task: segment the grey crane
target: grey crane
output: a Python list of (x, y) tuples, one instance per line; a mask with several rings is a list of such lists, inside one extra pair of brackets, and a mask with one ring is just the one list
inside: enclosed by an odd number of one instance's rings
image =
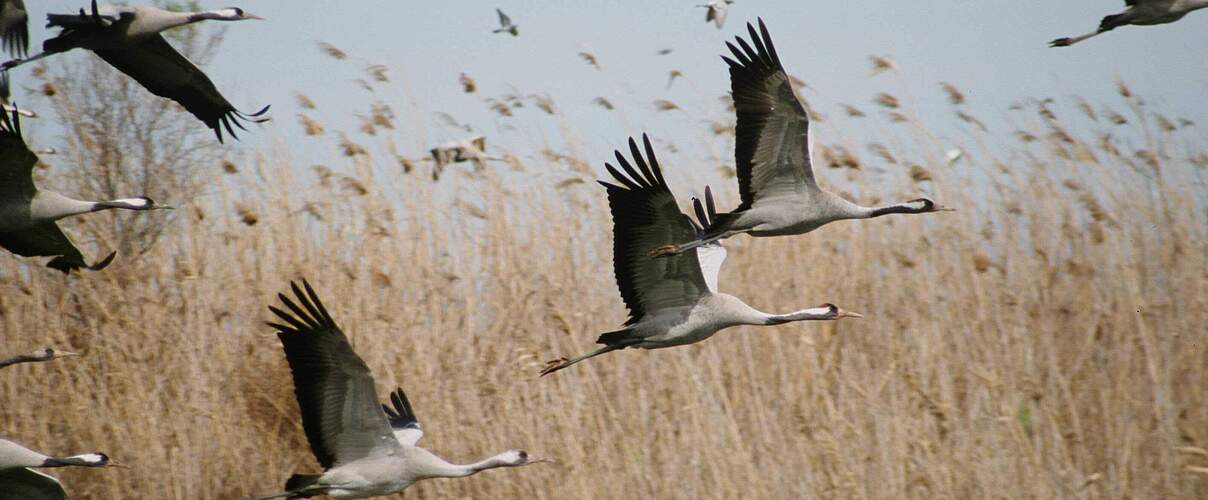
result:
[(705, 22), (713, 22), (718, 29), (722, 29), (724, 25), (728, 12), (729, 5), (734, 3), (734, 0), (712, 0), (708, 3), (697, 6), (707, 8)]
[(551, 360), (540, 374), (547, 375), (587, 359), (616, 350), (628, 348), (656, 349), (700, 342), (728, 327), (743, 325), (775, 325), (804, 320), (835, 320), (845, 317), (862, 317), (829, 303), (786, 314), (771, 314), (757, 310), (735, 297), (718, 291), (718, 275), (727, 252), (719, 242), (713, 242), (667, 258), (653, 259), (645, 254), (652, 245), (671, 239), (691, 238), (705, 227), (716, 213), (710, 192), (706, 191), (705, 208), (697, 199), (694, 204), (700, 226), (682, 212), (664, 179), (649, 138), (643, 134), (645, 159), (634, 140), (630, 137), (629, 148), (636, 170), (619, 150), (614, 154), (624, 174), (606, 162), (606, 168), (618, 184), (600, 181), (606, 189), (614, 225), (613, 263), (617, 286), (630, 314), (622, 329), (602, 334), (596, 342), (604, 346), (580, 357)]
[(94, 467), (124, 467), (112, 461), (103, 453), (96, 452), (60, 457), (53, 457), (41, 454), (11, 441), (0, 439), (0, 498), (5, 499), (36, 500), (64, 500), (68, 498), (60, 482), (52, 476), (34, 470), (34, 468), (47, 468), (71, 466)]
[(79, 356), (79, 354), (68, 351), (56, 350), (52, 348), (47, 347), (40, 348), (31, 352), (19, 355), (6, 359), (0, 359), (0, 368), (3, 368), (20, 363), (43, 362), (61, 358)]
[(498, 8), (496, 9), (500, 25), (500, 27), (494, 30), (493, 33), (510, 33), (513, 37), (518, 36), (518, 25), (514, 24), (510, 18)]
[(1192, 11), (1208, 7), (1208, 0), (1125, 0), (1126, 10), (1122, 13), (1103, 17), (1097, 31), (1078, 36), (1058, 38), (1050, 42), (1050, 47), (1062, 47), (1069, 46), (1122, 26), (1131, 25), (1140, 25), (1145, 26), (1171, 23), (1179, 20)]
[(47, 266), (67, 273), (74, 269), (87, 268), (93, 271), (103, 269), (111, 262), (115, 254), (111, 253), (99, 263), (88, 265), (80, 252), (57, 226), (56, 221), (65, 217), (111, 209), (124, 209), (140, 211), (173, 208), (157, 204), (148, 197), (126, 198), (104, 201), (88, 201), (78, 200), (50, 191), (38, 189), (33, 182), (32, 170), (38, 159), (25, 143), (21, 134), (19, 116), (15, 111), (11, 117), (6, 113), (0, 113), (0, 247), (20, 256), (54, 256)]
[(0, 0), (0, 43), (5, 51), (16, 57), (23, 57), (27, 54), (29, 42), (28, 25), (28, 15), (23, 0)]
[(479, 462), (463, 465), (453, 464), (416, 445), (423, 434), (410, 403), (400, 388), (390, 395), (392, 406), (380, 405), (376, 399), (374, 378), (366, 364), (352, 349), (346, 336), (333, 320), (308, 282), (303, 279), (301, 288), (291, 281), (294, 300), (283, 294), (277, 295), (288, 311), (268, 306), (283, 323), (267, 323), (276, 329), (294, 378), (295, 391), (305, 433), (316, 458), (325, 471), (320, 474), (294, 474), (285, 484), (285, 492), (260, 498), (298, 498), (326, 495), (336, 498), (365, 498), (396, 493), (422, 479), (464, 477), (492, 468), (524, 466), (545, 461), (531, 458), (525, 451), (509, 450)]
[(650, 252), (657, 256), (677, 253), (738, 234), (747, 234), (758, 237), (805, 234), (833, 221), (849, 219), (864, 219), (893, 214), (915, 214), (950, 210), (924, 198), (879, 208), (858, 205), (819, 187), (812, 169), (813, 138), (809, 133), (809, 119), (805, 108), (797, 97), (790, 78), (782, 66), (764, 22), (759, 19), (760, 33), (748, 22), (751, 44), (736, 36), (737, 45), (726, 42), (734, 58), (722, 57), (729, 67), (733, 101), (737, 115), (735, 156), (741, 203), (734, 211), (718, 215), (698, 238), (686, 243), (661, 245)]
[(175, 101), (214, 131), (219, 141), (223, 140), (223, 127), (232, 138), (236, 135), (233, 126), (246, 130), (240, 121), (247, 120), (259, 123), (267, 120), (268, 105), (252, 115), (240, 112), (222, 95), (204, 72), (173, 48), (161, 34), (165, 30), (206, 20), (237, 21), (261, 18), (234, 7), (202, 12), (176, 12), (149, 6), (98, 6), (93, 0), (91, 13), (81, 9), (78, 14), (49, 14), (47, 27), (61, 27), (60, 34), (43, 42), (43, 52), (30, 57), (6, 62), (0, 68), (6, 70), (44, 57), (78, 48), (92, 51), (113, 67), (131, 77), (153, 94)]

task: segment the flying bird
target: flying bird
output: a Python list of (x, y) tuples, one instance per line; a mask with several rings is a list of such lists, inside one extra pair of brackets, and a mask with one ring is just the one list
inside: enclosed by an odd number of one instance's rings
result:
[(511, 21), (510, 17), (505, 14), (498, 8), (495, 10), (497, 11), (500, 27), (494, 30), (493, 33), (510, 33), (513, 37), (518, 36), (518, 26)]
[(808, 133), (810, 119), (804, 106), (794, 92), (792, 84), (779, 59), (765, 25), (760, 18), (760, 33), (748, 22), (751, 44), (740, 37), (736, 38), (737, 45), (726, 42), (734, 58), (722, 56), (729, 67), (732, 93), (737, 116), (735, 156), (741, 203), (733, 212), (718, 214), (700, 236), (686, 243), (662, 245), (650, 252), (657, 256), (677, 253), (738, 234), (746, 233), (757, 237), (805, 234), (833, 221), (848, 219), (863, 219), (901, 213), (915, 214), (949, 210), (923, 198), (879, 208), (860, 206), (817, 186), (812, 166), (813, 139)]
[(708, 3), (697, 6), (707, 8), (706, 18), (706, 22), (713, 22), (719, 30), (723, 27), (728, 12), (728, 6), (734, 3), (734, 0), (712, 0)]
[(28, 15), (23, 0), (0, 0), (0, 43), (6, 51), (14, 57), (24, 57), (28, 52), (29, 41), (28, 26)]
[(438, 180), (443, 168), (450, 163), (459, 163), (469, 161), (473, 163), (477, 169), (482, 169), (487, 160), (498, 161), (502, 159), (485, 154), (486, 142), (485, 136), (476, 135), (458, 140), (447, 142), (430, 150), (431, 157), (435, 165), (434, 180)]
[(0, 70), (5, 70), (49, 56), (79, 48), (92, 51), (112, 66), (135, 80), (153, 94), (177, 102), (214, 131), (219, 141), (223, 141), (223, 127), (232, 138), (236, 135), (231, 124), (246, 131), (240, 120), (266, 122), (267, 106), (255, 113), (246, 114), (237, 110), (218, 90), (205, 73), (172, 47), (160, 33), (166, 30), (206, 20), (237, 21), (261, 18), (234, 7), (202, 12), (176, 12), (149, 6), (98, 6), (93, 0), (91, 13), (81, 9), (78, 14), (49, 14), (47, 27), (61, 28), (59, 35), (44, 42), (42, 52), (28, 58), (11, 60), (0, 66)]
[(336, 498), (365, 498), (396, 493), (422, 479), (466, 477), (491, 468), (524, 466), (547, 461), (532, 458), (523, 450), (509, 450), (481, 461), (465, 465), (453, 464), (416, 445), (424, 433), (402, 388), (391, 394), (389, 406), (377, 402), (374, 378), (367, 365), (353, 350), (346, 336), (336, 324), (309, 283), (303, 280), (301, 287), (291, 282), (294, 300), (282, 293), (277, 295), (288, 311), (268, 306), (282, 323), (267, 323), (276, 329), (294, 378), (295, 392), (305, 432), (313, 453), (324, 470), (322, 474), (294, 474), (285, 483), (285, 492), (261, 498), (299, 498), (326, 495)]
[(7, 113), (0, 113), (0, 247), (20, 256), (54, 256), (46, 266), (67, 273), (80, 267), (96, 271), (104, 268), (111, 262), (115, 254), (111, 253), (104, 260), (92, 265), (86, 264), (81, 253), (58, 227), (55, 221), (70, 216), (112, 209), (123, 209), (143, 211), (170, 207), (159, 205), (147, 197), (117, 199), (109, 201), (85, 201), (73, 199), (51, 191), (37, 189), (33, 182), (32, 170), (38, 159), (22, 139), (18, 113), (13, 111), (11, 119)]
[(1059, 38), (1050, 42), (1050, 47), (1062, 47), (1069, 46), (1119, 27), (1129, 25), (1138, 25), (1145, 26), (1171, 23), (1179, 20), (1192, 11), (1208, 7), (1208, 0), (1125, 0), (1126, 10), (1120, 14), (1108, 15), (1102, 19), (1098, 29), (1094, 32), (1078, 36)]
[(648, 248), (663, 241), (694, 238), (715, 214), (711, 191), (706, 190), (704, 207), (697, 199), (694, 203), (699, 225), (681, 211), (663, 176), (649, 138), (643, 135), (645, 157), (632, 137), (628, 142), (633, 164), (619, 151), (614, 152), (623, 173), (606, 162), (606, 168), (617, 184), (599, 181), (606, 188), (614, 226), (613, 265), (619, 291), (630, 313), (622, 329), (600, 335), (596, 342), (604, 346), (587, 354), (572, 358), (562, 358), (549, 362), (540, 375), (547, 375), (587, 359), (616, 350), (628, 348), (656, 349), (701, 342), (724, 328), (741, 325), (773, 325), (806, 320), (830, 320), (861, 316), (829, 304), (785, 314), (771, 314), (756, 310), (739, 299), (718, 290), (718, 275), (727, 252), (719, 242), (713, 242), (667, 258), (653, 259), (644, 254)]
[(6, 499), (35, 500), (64, 500), (68, 498), (60, 482), (52, 476), (33, 470), (35, 468), (46, 468), (73, 466), (92, 467), (123, 467), (111, 461), (105, 454), (96, 452), (60, 457), (53, 457), (41, 454), (11, 441), (0, 439), (0, 498)]
[(13, 365), (21, 363), (43, 362), (61, 358), (79, 356), (79, 354), (73, 352), (57, 350), (50, 348), (41, 348), (29, 353), (19, 355), (6, 359), (0, 359), (0, 368), (4, 368)]

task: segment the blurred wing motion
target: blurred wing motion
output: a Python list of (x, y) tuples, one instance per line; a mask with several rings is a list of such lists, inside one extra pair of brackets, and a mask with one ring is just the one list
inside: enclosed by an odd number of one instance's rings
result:
[(25, 500), (67, 500), (68, 496), (59, 481), (52, 476), (30, 469), (21, 467), (0, 470), (0, 499)]
[(28, 23), (28, 15), (23, 0), (0, 0), (0, 43), (5, 51), (15, 57), (25, 57), (28, 53), (29, 42)]
[(373, 377), (368, 367), (352, 349), (345, 335), (334, 322), (309, 284), (303, 279), (304, 291), (295, 284), (290, 284), (298, 304), (284, 294), (277, 295), (290, 313), (269, 305), (270, 310), (286, 324), (267, 323), (277, 330), (294, 377), (295, 393), (302, 415), (304, 430), (315, 456), (325, 470), (363, 458), (389, 456), (402, 450), (377, 400)]

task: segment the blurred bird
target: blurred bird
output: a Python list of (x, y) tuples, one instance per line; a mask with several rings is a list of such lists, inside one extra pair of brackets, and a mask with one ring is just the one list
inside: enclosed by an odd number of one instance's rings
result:
[(764, 23), (760, 18), (758, 33), (753, 25), (747, 24), (750, 43), (740, 37), (736, 39), (737, 44), (726, 43), (733, 57), (722, 57), (728, 65), (737, 118), (735, 154), (741, 203), (734, 211), (711, 217), (711, 222), (694, 240), (677, 244), (671, 243), (652, 249), (651, 254), (657, 256), (675, 254), (739, 234), (761, 237), (804, 234), (836, 220), (872, 218), (890, 214), (917, 214), (948, 210), (925, 198), (883, 207), (865, 207), (818, 187), (812, 167), (813, 138), (809, 133), (810, 119), (806, 109), (794, 92)]
[(659, 49), (656, 53), (656, 54), (661, 56), (670, 54), (675, 50), (672, 48), (662, 48), (664, 49)]
[(734, 3), (734, 0), (712, 0), (707, 4), (698, 5), (698, 7), (707, 7), (706, 22), (713, 22), (719, 30), (723, 27), (728, 12), (728, 6)]
[(597, 59), (595, 55), (585, 51), (580, 53), (579, 51), (578, 56), (590, 65), (594, 67), (598, 70), (602, 71), (602, 68), (599, 64)]
[(1059, 38), (1050, 42), (1050, 47), (1060, 47), (1069, 46), (1119, 27), (1127, 25), (1154, 25), (1170, 23), (1177, 21), (1192, 11), (1208, 7), (1208, 0), (1125, 0), (1126, 10), (1120, 14), (1110, 15), (1103, 18), (1098, 29), (1094, 32), (1078, 36)]
[(291, 283), (294, 299), (284, 294), (277, 294), (287, 310), (268, 306), (281, 322), (267, 324), (276, 329), (293, 376), (296, 398), (301, 414), (303, 429), (315, 457), (325, 471), (318, 474), (294, 474), (285, 483), (285, 492), (260, 498), (302, 498), (326, 495), (336, 498), (366, 498), (396, 493), (423, 479), (465, 477), (493, 468), (525, 466), (549, 461), (530, 457), (524, 450), (509, 450), (473, 464), (453, 464), (416, 445), (424, 434), (409, 400), (401, 388), (390, 394), (389, 404), (378, 404), (373, 374), (328, 312), (309, 283), (303, 280), (302, 287)]
[(438, 179), (445, 166), (451, 163), (458, 163), (468, 161), (472, 162), (476, 169), (482, 169), (486, 160), (502, 161), (502, 158), (493, 157), (485, 154), (486, 142), (485, 136), (477, 135), (445, 143), (430, 150), (431, 157), (435, 165), (434, 179)]
[(14, 57), (25, 57), (28, 52), (29, 41), (28, 26), (28, 15), (23, 0), (0, 0), (0, 36), (4, 50)]
[(20, 363), (43, 362), (61, 358), (79, 356), (79, 354), (73, 352), (57, 350), (50, 348), (41, 348), (31, 352), (6, 359), (0, 360), (0, 368), (2, 368)]
[(829, 303), (786, 314), (771, 314), (756, 310), (736, 297), (718, 291), (718, 276), (727, 252), (719, 242), (713, 242), (669, 258), (653, 259), (643, 254), (645, 250), (661, 241), (690, 238), (700, 234), (716, 214), (711, 193), (707, 188), (704, 204), (694, 199), (694, 206), (699, 224), (681, 211), (665, 180), (648, 136), (643, 135), (644, 155), (633, 138), (629, 139), (631, 162), (619, 150), (614, 153), (621, 170), (605, 163), (616, 184), (599, 181), (606, 188), (613, 222), (613, 267), (619, 292), (630, 314), (622, 329), (600, 335), (596, 342), (604, 346), (584, 355), (550, 361), (542, 371), (542, 376), (561, 370), (584, 360), (616, 350), (629, 348), (652, 349), (671, 347), (699, 342), (726, 328), (742, 325), (774, 325), (807, 320), (837, 320), (844, 317), (862, 317)]
[(597, 105), (607, 110), (611, 110), (615, 109), (613, 104), (610, 101), (603, 97), (597, 97), (592, 100), (592, 103)]
[(92, 265), (85, 264), (83, 256), (56, 224), (57, 220), (72, 216), (112, 209), (123, 209), (141, 211), (169, 208), (158, 204), (146, 197), (116, 199), (108, 201), (86, 201), (73, 199), (51, 191), (39, 190), (33, 183), (32, 170), (38, 159), (22, 139), (18, 113), (0, 113), (0, 199), (5, 203), (0, 203), (0, 247), (20, 256), (45, 256), (54, 257), (46, 266), (67, 273), (76, 269), (85, 268), (95, 271), (103, 269), (112, 261), (115, 253), (110, 253), (104, 260)]
[(493, 33), (510, 33), (513, 37), (518, 36), (518, 26), (511, 21), (510, 17), (505, 14), (499, 9), (496, 9), (500, 25), (500, 27), (494, 30)]
[(151, 93), (177, 102), (213, 130), (221, 143), (224, 126), (229, 135), (235, 136), (232, 124), (245, 130), (240, 119), (263, 123), (268, 106), (253, 114), (245, 114), (234, 108), (221, 94), (205, 74), (171, 46), (160, 33), (166, 30), (206, 20), (238, 21), (262, 18), (233, 7), (201, 12), (176, 12), (149, 6), (105, 6), (99, 8), (94, 0), (90, 14), (81, 9), (78, 14), (49, 14), (47, 27), (61, 27), (59, 35), (43, 42), (43, 52), (28, 58), (11, 60), (0, 66), (0, 70), (5, 70), (52, 55), (80, 48), (92, 51), (112, 66), (137, 81)]
[(666, 87), (669, 90), (676, 78), (683, 77), (684, 75), (681, 70), (676, 69), (672, 69), (669, 73), (668, 81)]
[(105, 454), (96, 452), (60, 457), (53, 457), (41, 454), (11, 441), (0, 439), (0, 498), (16, 500), (64, 500), (68, 498), (60, 482), (52, 476), (33, 470), (32, 468), (77, 466), (86, 467), (125, 467), (111, 461)]
[(475, 80), (465, 73), (461, 73), (459, 77), (459, 82), (462, 86), (465, 93), (473, 93), (477, 90), (477, 86)]

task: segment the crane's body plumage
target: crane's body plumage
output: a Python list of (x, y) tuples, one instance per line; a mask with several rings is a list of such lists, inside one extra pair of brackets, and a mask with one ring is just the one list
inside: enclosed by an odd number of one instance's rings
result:
[(522, 451), (507, 451), (477, 463), (465, 465), (452, 464), (415, 445), (424, 434), (402, 388), (392, 393), (389, 405), (378, 403), (373, 376), (368, 367), (356, 353), (308, 283), (303, 280), (303, 289), (291, 283), (294, 299), (282, 294), (277, 295), (289, 311), (272, 306), (268, 307), (283, 323), (268, 323), (276, 329), (294, 378), (295, 393), (302, 416), (303, 428), (315, 457), (325, 471), (319, 474), (294, 474), (286, 483), (285, 492), (260, 498), (300, 498), (323, 495), (339, 498), (366, 498), (396, 493), (423, 479), (443, 477), (463, 477), (491, 468), (520, 466), (538, 462)]
[(734, 296), (718, 291), (718, 274), (727, 254), (725, 248), (715, 240), (662, 258), (651, 258), (646, 250), (662, 243), (699, 237), (704, 229), (713, 225), (716, 215), (711, 192), (706, 188), (705, 201), (693, 200), (699, 224), (681, 211), (664, 178), (648, 137), (644, 136), (645, 156), (631, 137), (629, 144), (633, 165), (618, 150), (615, 155), (621, 170), (605, 164), (615, 183), (600, 182), (607, 190), (610, 210), (614, 223), (613, 251), (614, 271), (620, 294), (631, 314), (622, 329), (600, 335), (596, 342), (605, 346), (584, 355), (551, 361), (541, 373), (546, 375), (598, 355), (624, 348), (658, 349), (700, 342), (726, 328), (742, 325), (772, 325), (801, 320), (832, 320), (847, 316), (859, 317), (830, 304), (781, 315), (758, 311)]
[(1079, 36), (1059, 38), (1050, 42), (1050, 47), (1063, 47), (1072, 45), (1122, 26), (1130, 25), (1149, 26), (1171, 23), (1181, 19), (1191, 12), (1208, 7), (1208, 0), (1125, 0), (1126, 10), (1120, 13), (1104, 17), (1096, 31)]

